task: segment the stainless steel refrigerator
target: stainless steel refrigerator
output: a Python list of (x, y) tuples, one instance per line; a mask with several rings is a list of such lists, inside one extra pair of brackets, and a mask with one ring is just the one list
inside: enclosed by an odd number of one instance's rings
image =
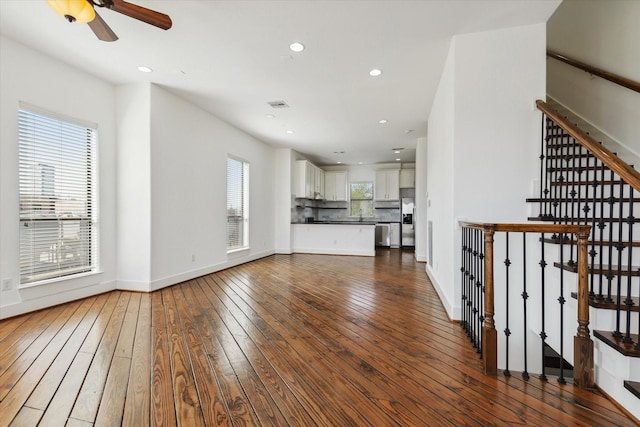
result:
[(414, 226), (415, 216), (415, 206), (413, 198), (401, 198), (401, 211), (402, 219), (401, 226), (401, 247), (415, 247), (415, 230)]

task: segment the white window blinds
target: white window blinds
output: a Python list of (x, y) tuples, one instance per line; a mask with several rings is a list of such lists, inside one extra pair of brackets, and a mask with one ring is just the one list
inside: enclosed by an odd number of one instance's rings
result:
[(228, 157), (227, 163), (227, 250), (231, 251), (248, 247), (248, 215), (249, 211), (248, 206), (249, 194), (249, 164), (243, 161)]
[(96, 130), (84, 126), (21, 109), (18, 122), (20, 223), (20, 275), (21, 285), (91, 271), (96, 267), (95, 192), (95, 162)]

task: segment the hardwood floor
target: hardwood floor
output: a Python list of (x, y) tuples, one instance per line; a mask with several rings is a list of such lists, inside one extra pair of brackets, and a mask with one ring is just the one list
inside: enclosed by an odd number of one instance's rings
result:
[(0, 322), (0, 426), (112, 426), (217, 426), (447, 426), (473, 425), (610, 426), (636, 425), (603, 396), (555, 382), (524, 381), (517, 376), (492, 378), (483, 376), (478, 358), (458, 324), (449, 321), (421, 264), (414, 261), (412, 254), (391, 249), (374, 258), (312, 255), (273, 256), (147, 294), (116, 291), (6, 320)]

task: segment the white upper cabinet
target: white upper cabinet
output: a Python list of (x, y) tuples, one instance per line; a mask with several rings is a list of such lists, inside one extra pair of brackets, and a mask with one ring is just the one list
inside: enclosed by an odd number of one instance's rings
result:
[(314, 198), (315, 188), (315, 166), (306, 160), (298, 160), (296, 163), (296, 174), (294, 184), (294, 193), (296, 198), (306, 198), (310, 199)]
[(325, 187), (325, 172), (313, 164), (306, 160), (298, 160), (296, 163), (296, 175), (294, 178), (294, 194), (296, 198), (319, 199), (324, 199)]
[(400, 188), (415, 188), (415, 169), (401, 169), (400, 172)]
[(399, 182), (400, 170), (380, 170), (376, 172), (374, 195), (374, 200), (399, 200)]
[(347, 201), (347, 172), (325, 172), (325, 199), (331, 201)]
[(319, 168), (314, 166), (315, 170), (315, 186), (314, 199), (325, 199), (325, 172)]

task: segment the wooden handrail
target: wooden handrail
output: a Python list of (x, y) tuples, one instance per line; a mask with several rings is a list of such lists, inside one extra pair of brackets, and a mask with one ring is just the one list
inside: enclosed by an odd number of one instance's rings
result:
[(574, 384), (582, 388), (593, 388), (595, 383), (594, 368), (594, 348), (588, 327), (589, 323), (588, 257), (588, 239), (591, 229), (590, 225), (530, 223), (521, 224), (511, 223), (483, 223), (459, 221), (460, 227), (478, 229), (484, 231), (484, 318), (482, 330), (482, 352), (484, 373), (488, 375), (497, 375), (497, 331), (495, 327), (495, 302), (493, 246), (495, 232), (569, 233), (577, 234), (578, 264), (577, 321), (578, 325), (577, 332), (574, 338)]
[(568, 57), (552, 50), (547, 50), (547, 56), (582, 70), (588, 73), (602, 78), (627, 88), (640, 93), (640, 83), (633, 80), (605, 70), (589, 65), (577, 60)]
[(485, 231), (489, 230), (493, 232), (528, 232), (551, 233), (568, 233), (577, 234), (590, 231), (591, 225), (563, 224), (537, 223), (483, 223), (459, 221), (459, 226), (462, 227), (477, 229)]
[(633, 168), (575, 125), (552, 109), (543, 100), (536, 100), (536, 107), (543, 112), (563, 129), (572, 137), (599, 159), (619, 176), (628, 184), (633, 187), (636, 191), (640, 191), (640, 173)]

